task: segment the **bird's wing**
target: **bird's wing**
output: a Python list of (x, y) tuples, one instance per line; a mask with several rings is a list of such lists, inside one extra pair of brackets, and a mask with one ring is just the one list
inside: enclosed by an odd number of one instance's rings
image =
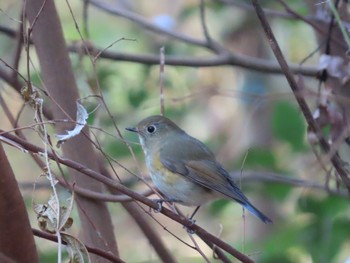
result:
[(216, 161), (215, 157), (209, 149), (202, 143), (191, 137), (186, 140), (173, 140), (171, 145), (164, 145), (160, 150), (160, 161), (166, 168), (175, 173), (179, 174), (208, 189), (216, 191), (224, 196), (233, 199), (242, 205), (265, 223), (271, 223), (272, 221), (249, 202), (247, 198), (236, 185), (226, 170)]
[(190, 177), (197, 182), (202, 185), (211, 189), (213, 189), (228, 197), (235, 199), (238, 203), (244, 204), (248, 201), (239, 188), (235, 185), (227, 171), (218, 163), (204, 160), (202, 161), (187, 161), (186, 165), (190, 171)]
[(200, 141), (184, 133), (183, 132), (182, 137), (178, 136), (166, 141), (162, 146), (160, 150), (160, 160), (163, 165), (171, 171), (179, 174), (201, 185), (206, 188), (216, 191), (227, 197), (232, 198), (242, 204), (250, 203), (240, 190), (234, 183), (227, 171), (217, 162), (213, 153)]

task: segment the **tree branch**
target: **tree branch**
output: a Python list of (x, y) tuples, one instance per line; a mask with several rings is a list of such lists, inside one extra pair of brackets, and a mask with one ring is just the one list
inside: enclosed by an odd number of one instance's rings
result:
[[(324, 152), (329, 153), (330, 149), (330, 145), (328, 143), (322, 135), (321, 131), (319, 126), (314, 119), (312, 114), (304, 98), (305, 97), (300, 96), (300, 90), (291, 70), (288, 65), (275, 38), (270, 26), (264, 13), (258, 1), (259, 0), (251, 0), (253, 4), (256, 11), (258, 17), (264, 30), (269, 43), (274, 54), (281, 67), (282, 70), (295, 96), (295, 98), (305, 118), (311, 132), (313, 132), (317, 137), (322, 148)], [(350, 180), (347, 172), (343, 165), (344, 163), (336, 153), (331, 158), (332, 163), (347, 189), (350, 193)]]

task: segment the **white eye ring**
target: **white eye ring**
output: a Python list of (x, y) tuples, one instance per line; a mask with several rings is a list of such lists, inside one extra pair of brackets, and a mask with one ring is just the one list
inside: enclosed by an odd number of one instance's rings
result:
[(156, 126), (154, 125), (149, 125), (149, 127), (148, 125), (146, 129), (149, 134), (151, 134), (155, 132), (156, 130)]

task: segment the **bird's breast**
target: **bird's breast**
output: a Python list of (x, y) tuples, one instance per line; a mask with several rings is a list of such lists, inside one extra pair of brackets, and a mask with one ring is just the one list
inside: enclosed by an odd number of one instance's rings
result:
[(197, 206), (207, 202), (217, 197), (212, 191), (192, 181), (186, 177), (187, 176), (176, 173), (169, 170), (161, 163), (160, 158), (160, 154), (159, 152), (151, 156), (146, 157), (146, 164), (150, 174), (152, 180), (155, 186), (168, 198), (181, 203), (188, 206)]

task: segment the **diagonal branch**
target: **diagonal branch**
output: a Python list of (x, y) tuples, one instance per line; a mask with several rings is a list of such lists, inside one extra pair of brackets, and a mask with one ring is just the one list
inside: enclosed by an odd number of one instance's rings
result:
[[(258, 17), (264, 30), (269, 43), (274, 54), (295, 96), (295, 98), (305, 118), (311, 132), (317, 135), (320, 145), (324, 152), (329, 153), (330, 149), (330, 145), (328, 143), (322, 135), (319, 125), (315, 121), (304, 97), (300, 96), (300, 90), (291, 70), (288, 65), (276, 40), (263, 10), (260, 5), (258, 0), (252, 0), (255, 9)], [(332, 163), (347, 189), (350, 193), (350, 181), (347, 170), (344, 167), (344, 162), (340, 158), (338, 154), (334, 154), (331, 158)]]

